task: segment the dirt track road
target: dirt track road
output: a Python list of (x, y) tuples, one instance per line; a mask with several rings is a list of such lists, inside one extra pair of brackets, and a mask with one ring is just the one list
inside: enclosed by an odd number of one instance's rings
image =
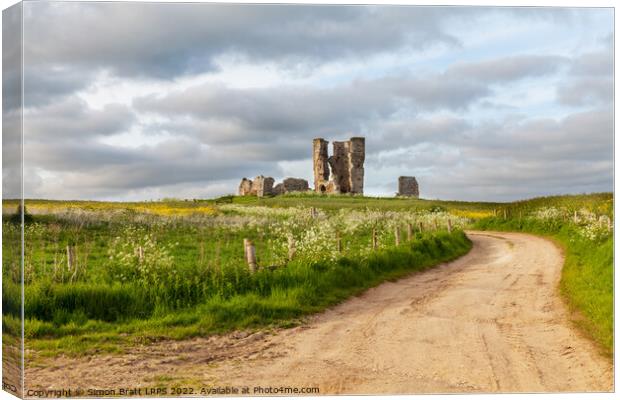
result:
[(599, 354), (596, 348), (571, 325), (568, 313), (557, 292), (563, 256), (551, 242), (533, 236), (513, 233), (469, 232), (475, 246), (469, 254), (456, 261), (393, 283), (386, 283), (311, 319), (303, 326), (270, 334), (238, 334), (179, 342), (167, 342), (135, 349), (123, 356), (99, 356), (81, 359), (60, 358), (46, 366), (29, 367), (26, 378), (27, 387), (91, 387), (109, 388), (176, 383), (196, 387), (204, 385), (319, 387), (322, 394), (351, 393), (387, 394), (392, 393), (604, 391), (613, 390), (612, 362)]

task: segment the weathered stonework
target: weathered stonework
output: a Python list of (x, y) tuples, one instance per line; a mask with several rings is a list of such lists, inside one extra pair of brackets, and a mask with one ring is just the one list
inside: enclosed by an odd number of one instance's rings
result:
[(350, 192), (356, 194), (363, 194), (364, 184), (364, 172), (365, 150), (365, 138), (361, 137), (355, 137), (350, 139), (349, 144), (349, 182)]
[(252, 180), (248, 179), (244, 177), (241, 181), (241, 182), (238, 189), (238, 194), (241, 196), (251, 195), (252, 185)]
[(283, 193), (309, 191), (309, 185), (307, 180), (296, 178), (285, 178), (281, 184), (283, 189)]
[(314, 183), (315, 191), (321, 193), (342, 193), (363, 194), (364, 179), (365, 141), (364, 137), (353, 137), (349, 141), (339, 142), (333, 142), (333, 155), (327, 158), (327, 146), (328, 142), (321, 138), (314, 139), (313, 163), (314, 165)]
[(265, 177), (261, 175), (255, 178), (252, 184), (252, 191), (255, 192), (258, 197), (262, 197), (266, 195), (273, 195), (273, 187), (275, 182), (272, 177)]
[(245, 178), (242, 179), (237, 193), (241, 196), (245, 196), (252, 195), (260, 197), (271, 195), (275, 195), (292, 192), (305, 191), (309, 190), (308, 180), (294, 178), (287, 178), (281, 183), (274, 186), (275, 180), (271, 177), (265, 177), (261, 175), (252, 180)]
[(330, 176), (330, 171), (328, 161), (328, 142), (321, 138), (317, 138), (313, 140), (313, 155), (314, 189), (317, 192), (322, 193), (326, 192)]
[(261, 175), (252, 180), (248, 179), (244, 177), (241, 181), (238, 189), (238, 193), (240, 196), (255, 195), (261, 197), (274, 194), (273, 192), (274, 180), (272, 177), (265, 177)]
[(331, 177), (334, 184), (334, 188), (337, 193), (349, 193), (350, 189), (349, 184), (349, 171), (348, 142), (333, 142), (333, 155), (328, 160), (331, 170)]
[(276, 185), (273, 190), (273, 194), (277, 195), (282, 194), (293, 192), (304, 192), (309, 190), (309, 186), (308, 181), (303, 179), (293, 178), (285, 178), (283, 182)]
[(418, 198), (419, 196), (419, 188), (418, 183), (415, 177), (409, 176), (400, 176), (398, 179), (398, 196), (406, 196)]

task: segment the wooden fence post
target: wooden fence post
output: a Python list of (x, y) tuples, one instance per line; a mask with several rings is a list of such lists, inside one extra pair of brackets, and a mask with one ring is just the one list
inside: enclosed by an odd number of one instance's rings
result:
[(411, 223), (407, 223), (407, 241), (411, 241), (412, 240), (413, 232), (412, 224)]
[(376, 228), (373, 228), (372, 231), (372, 246), (373, 250), (377, 250), (377, 237)]
[(311, 210), (311, 216), (312, 218), (316, 218), (317, 216), (317, 212), (315, 207), (312, 207)]
[(66, 249), (67, 259), (67, 267), (68, 271), (71, 271), (73, 268), (75, 260), (73, 259), (75, 258), (73, 246), (67, 245)]
[(295, 240), (293, 236), (292, 235), (288, 237), (288, 260), (291, 261), (292, 261), (296, 252)]
[(612, 227), (611, 226), (612, 222), (610, 217), (608, 216), (606, 216), (607, 220), (607, 227), (608, 231), (611, 231)]
[(436, 231), (438, 230), (438, 226), (437, 219), (435, 216), (434, 221), (434, 230)]
[(573, 221), (576, 225), (578, 222), (578, 217), (577, 210), (575, 210), (574, 213), (573, 217)]
[(398, 246), (400, 245), (400, 227), (398, 226), (396, 226), (394, 231), (395, 235), (395, 245)]
[(448, 233), (451, 233), (452, 231), (452, 226), (451, 219), (448, 219), (447, 222)]
[(424, 228), (423, 230), (423, 224), (420, 220), (419, 222), (419, 228), (420, 232), (423, 232)]
[(249, 268), (251, 273), (255, 273), (257, 270), (256, 252), (255, 247), (252, 242), (252, 241), (248, 239), (244, 239), (244, 244), (246, 259)]
[(507, 218), (507, 212), (505, 208), (503, 210), (503, 219), (506, 220)]

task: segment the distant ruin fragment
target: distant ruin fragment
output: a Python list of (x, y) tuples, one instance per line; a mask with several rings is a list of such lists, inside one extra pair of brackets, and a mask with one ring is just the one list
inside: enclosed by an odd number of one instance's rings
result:
[(238, 193), (241, 197), (242, 196), (250, 195), (252, 190), (252, 180), (248, 179), (244, 177), (242, 179), (238, 189)]
[(265, 177), (261, 175), (261, 176), (256, 177), (252, 184), (252, 190), (255, 190), (258, 197), (262, 197), (266, 195), (273, 195), (273, 188), (275, 181), (272, 177)]
[(418, 183), (415, 177), (411, 176), (400, 176), (398, 179), (398, 191), (397, 195), (400, 196), (414, 197), (417, 198), (419, 197), (419, 188)]
[(319, 193), (340, 193), (363, 194), (364, 180), (365, 142), (365, 138), (361, 137), (354, 137), (347, 141), (339, 142), (337, 141), (333, 142), (333, 155), (328, 158), (328, 142), (321, 138), (314, 139), (313, 144), (314, 190)]
[(309, 185), (308, 181), (303, 179), (297, 178), (285, 178), (283, 182), (276, 185), (273, 190), (274, 194), (283, 194), (293, 192), (303, 192), (309, 190)]
[(309, 185), (307, 180), (295, 178), (287, 178), (281, 183), (274, 186), (275, 180), (271, 177), (265, 177), (261, 175), (251, 180), (244, 177), (241, 181), (238, 190), (238, 194), (241, 196), (253, 195), (258, 197), (262, 197), (271, 195), (275, 195), (293, 192), (309, 191)]
[(261, 175), (252, 180), (248, 179), (244, 177), (241, 181), (238, 189), (238, 193), (240, 196), (253, 195), (260, 197), (273, 194), (274, 179), (271, 177), (265, 177)]

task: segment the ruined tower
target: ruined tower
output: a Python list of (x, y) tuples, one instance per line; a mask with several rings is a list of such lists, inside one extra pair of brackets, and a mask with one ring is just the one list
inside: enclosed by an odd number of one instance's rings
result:
[(321, 138), (314, 139), (313, 144), (313, 156), (315, 187), (315, 191), (322, 193), (342, 193), (363, 194), (364, 172), (363, 164), (365, 159), (365, 139), (362, 137), (355, 137), (347, 141), (337, 141), (333, 142), (333, 152), (332, 156), (328, 157), (327, 148), (328, 142)]
[(323, 193), (327, 191), (330, 176), (330, 172), (328, 162), (328, 142), (321, 138), (317, 138), (313, 140), (313, 159), (314, 181), (314, 188), (316, 192)]
[(364, 184), (364, 172), (365, 150), (365, 138), (361, 137), (352, 137), (349, 142), (349, 181), (350, 192), (356, 194), (363, 194)]

